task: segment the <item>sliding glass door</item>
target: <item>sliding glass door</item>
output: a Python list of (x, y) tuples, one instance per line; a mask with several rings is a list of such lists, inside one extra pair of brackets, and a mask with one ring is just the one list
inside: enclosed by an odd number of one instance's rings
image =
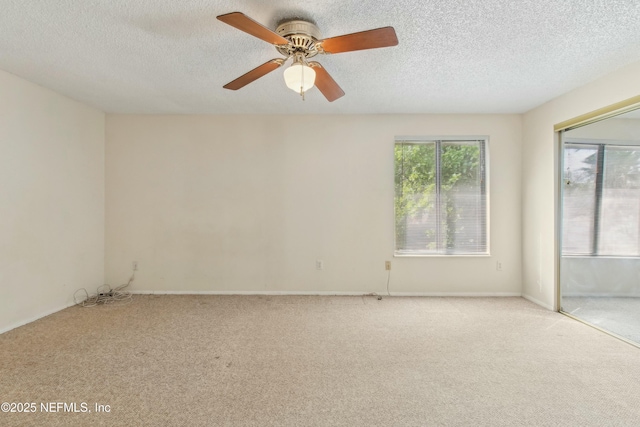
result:
[(561, 311), (629, 340), (640, 343), (640, 113), (632, 112), (561, 132), (561, 175), (560, 298)]

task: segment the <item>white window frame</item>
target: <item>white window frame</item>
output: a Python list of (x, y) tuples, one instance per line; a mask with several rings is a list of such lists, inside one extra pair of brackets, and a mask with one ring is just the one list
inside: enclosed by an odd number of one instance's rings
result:
[(413, 253), (407, 252), (397, 252), (396, 247), (395, 202), (395, 184), (393, 193), (394, 219), (393, 229), (394, 241), (394, 257), (403, 258), (438, 258), (445, 257), (449, 258), (462, 257), (466, 258), (470, 257), (474, 258), (491, 256), (491, 240), (490, 225), (491, 221), (490, 184), (490, 139), (488, 135), (444, 135), (414, 136), (399, 135), (394, 138), (392, 161), (393, 162), (392, 169), (394, 174), (391, 179), (395, 182), (395, 148), (396, 144), (401, 142), (424, 143), (431, 143), (437, 141), (484, 141), (484, 158), (485, 200), (486, 217), (485, 224), (485, 233), (486, 251), (481, 253), (456, 254), (446, 253), (429, 253), (417, 252)]

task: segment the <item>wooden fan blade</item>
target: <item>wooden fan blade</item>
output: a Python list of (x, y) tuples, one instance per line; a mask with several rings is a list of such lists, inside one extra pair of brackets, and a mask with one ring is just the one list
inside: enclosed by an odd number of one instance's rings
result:
[(288, 40), (267, 28), (240, 12), (233, 12), (228, 14), (217, 16), (217, 19), (240, 30), (274, 45), (285, 45), (289, 43)]
[(315, 85), (321, 92), (330, 103), (341, 97), (345, 94), (344, 92), (335, 81), (323, 67), (317, 62), (310, 62), (309, 64), (314, 70), (316, 72)]
[(369, 49), (386, 47), (398, 45), (398, 40), (395, 31), (393, 27), (384, 27), (376, 29), (355, 33), (325, 39), (320, 42), (320, 46), (325, 53), (338, 53)]
[(225, 89), (236, 90), (241, 88), (274, 70), (278, 68), (283, 65), (284, 61), (283, 59), (273, 59), (261, 65), (232, 81), (223, 86)]

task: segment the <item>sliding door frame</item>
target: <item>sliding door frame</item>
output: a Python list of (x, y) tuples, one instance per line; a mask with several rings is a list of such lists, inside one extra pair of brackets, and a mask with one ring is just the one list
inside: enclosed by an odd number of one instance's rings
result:
[(555, 209), (554, 216), (555, 222), (554, 229), (555, 237), (554, 245), (555, 257), (554, 261), (555, 273), (555, 295), (554, 310), (569, 317), (640, 348), (640, 344), (580, 319), (562, 310), (562, 298), (560, 278), (561, 274), (562, 240), (563, 175), (564, 171), (563, 161), (564, 157), (564, 132), (600, 121), (635, 110), (640, 109), (640, 95), (633, 97), (553, 125), (555, 136), (554, 140), (555, 148)]

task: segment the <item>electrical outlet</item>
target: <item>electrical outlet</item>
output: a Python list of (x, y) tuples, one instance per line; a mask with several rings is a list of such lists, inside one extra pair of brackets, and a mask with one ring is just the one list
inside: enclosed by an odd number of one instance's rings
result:
[(501, 261), (497, 261), (496, 264), (496, 270), (498, 271), (502, 271), (502, 263)]
[(320, 259), (316, 260), (316, 269), (319, 270), (323, 270), (324, 266), (324, 264), (323, 260), (318, 260)]
[(137, 271), (138, 269), (138, 263), (137, 261), (133, 261), (132, 264), (133, 271)]
[(385, 261), (385, 270), (391, 270), (391, 261)]

